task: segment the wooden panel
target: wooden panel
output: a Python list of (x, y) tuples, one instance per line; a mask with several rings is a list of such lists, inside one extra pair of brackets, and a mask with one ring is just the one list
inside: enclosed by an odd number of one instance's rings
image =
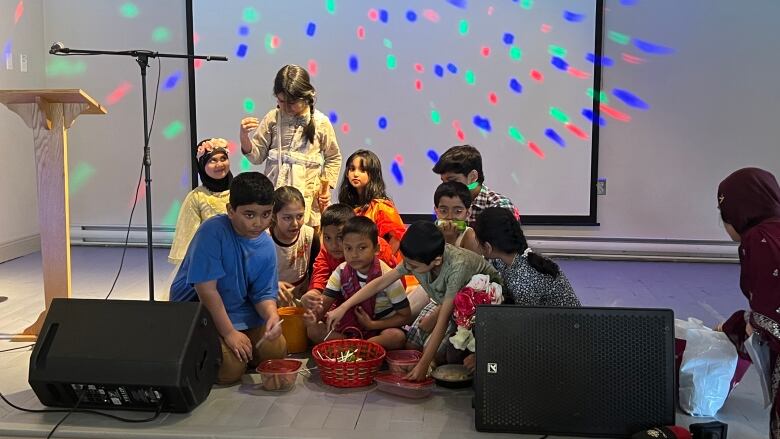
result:
[(87, 114), (106, 114), (107, 110), (85, 92), (80, 89), (31, 89), (27, 90), (0, 90), (0, 103), (7, 104), (15, 104), (36, 103), (38, 97), (50, 102), (80, 104), (87, 104), (88, 108), (82, 113)]

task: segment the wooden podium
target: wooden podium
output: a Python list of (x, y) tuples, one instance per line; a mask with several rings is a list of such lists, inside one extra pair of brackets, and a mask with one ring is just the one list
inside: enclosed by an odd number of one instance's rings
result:
[(106, 114), (107, 110), (80, 89), (43, 89), (39, 90), (0, 90), (0, 102), (19, 115), (33, 131), (34, 149), (37, 174), (38, 215), (41, 241), (42, 265), (44, 282), (45, 308), (36, 321), (13, 340), (35, 340), (41, 328), (52, 298), (71, 298), (71, 276), (68, 189), (67, 132), (79, 114)]

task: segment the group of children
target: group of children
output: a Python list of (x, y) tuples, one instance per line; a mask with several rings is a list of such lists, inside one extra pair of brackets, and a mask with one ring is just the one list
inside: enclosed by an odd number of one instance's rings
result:
[(437, 222), (421, 221), (406, 227), (385, 188), (380, 160), (372, 151), (360, 149), (348, 157), (338, 191), (338, 203), (331, 204), (330, 196), (341, 168), (341, 154), (328, 118), (314, 108), (316, 93), (304, 68), (288, 64), (277, 73), (273, 89), (278, 105), (261, 120), (247, 117), (241, 121), (240, 140), (242, 153), (256, 164), (266, 163), (265, 173), (246, 172), (234, 177), (230, 174), (226, 140), (209, 139), (200, 143), (196, 157), (203, 185), (188, 194), (179, 217), (169, 260), (179, 264), (171, 288), (171, 301), (201, 301), (211, 314), (222, 340), (223, 360), (217, 382), (230, 384), (262, 359), (285, 357), (287, 351), (276, 306), (303, 306), (307, 335), (313, 343), (355, 335), (378, 343), (388, 350), (409, 348), (423, 350), (422, 359), (406, 378), (419, 381), (427, 376), (431, 363), (462, 362), (473, 370), (474, 353), (455, 350), (447, 340), (456, 328), (452, 317), (454, 296), (474, 275), (483, 274), (504, 287), (505, 303), (556, 306), (579, 306), (578, 300), (564, 274), (554, 262), (531, 251), (521, 230), (519, 213), (510, 200), (485, 186), (480, 151), (469, 145), (455, 146), (444, 152), (432, 170), (443, 180), (433, 194)]

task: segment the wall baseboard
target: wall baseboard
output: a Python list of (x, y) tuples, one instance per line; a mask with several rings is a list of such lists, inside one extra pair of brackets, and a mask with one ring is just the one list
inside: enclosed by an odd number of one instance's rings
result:
[(0, 243), (0, 263), (27, 255), (41, 250), (40, 235), (36, 234), (30, 236), (21, 238), (16, 240), (4, 243)]

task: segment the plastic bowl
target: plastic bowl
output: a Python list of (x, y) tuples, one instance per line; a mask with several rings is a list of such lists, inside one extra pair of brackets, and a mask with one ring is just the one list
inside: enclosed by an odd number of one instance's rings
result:
[(297, 380), (298, 372), (302, 365), (300, 361), (285, 359), (274, 359), (264, 361), (258, 365), (256, 369), (261, 375), (263, 389), (270, 391), (289, 391), (294, 387)]
[(392, 374), (404, 376), (410, 372), (418, 363), (422, 356), (422, 352), (414, 350), (396, 350), (387, 352), (386, 357), (389, 366), (389, 370)]
[(469, 370), (465, 366), (458, 364), (450, 364), (437, 367), (432, 373), (431, 376), (436, 380), (436, 384), (444, 387), (453, 388), (462, 388), (471, 386), (473, 380), (473, 376)]
[(406, 380), (401, 376), (390, 373), (383, 373), (376, 376), (375, 380), (377, 384), (377, 389), (389, 393), (403, 397), (416, 399), (428, 397), (432, 392), (434, 385), (434, 380), (430, 378), (419, 382), (410, 381)]

